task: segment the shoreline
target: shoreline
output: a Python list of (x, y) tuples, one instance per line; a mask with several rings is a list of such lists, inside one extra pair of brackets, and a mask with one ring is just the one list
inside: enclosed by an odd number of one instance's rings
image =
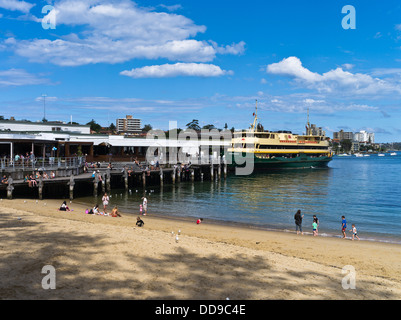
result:
[[(207, 218), (206, 220), (212, 224), (231, 227), (245, 228), (251, 230), (257, 230), (271, 232), (275, 232), (295, 234), (295, 225), (293, 230), (286, 227), (280, 228), (274, 228), (273, 226), (265, 225), (260, 225), (248, 223), (241, 223), (233, 221), (213, 219)], [(384, 234), (369, 232), (364, 232), (363, 236), (359, 235), (360, 241), (364, 241), (395, 244), (401, 245), (401, 236), (391, 235), (393, 234)], [(196, 221), (197, 217), (170, 215), (166, 215), (158, 213), (152, 213), (151, 216), (162, 219), (174, 219), (178, 221), (191, 222)], [(342, 237), (340, 229), (336, 234), (334, 230), (325, 230), (325, 232), (319, 231), (319, 237), (326, 238), (334, 238), (341, 239)], [(74, 203), (84, 206), (90, 207), (90, 203), (83, 202), (78, 198)], [(304, 230), (304, 235), (309, 236), (313, 236), (313, 232), (312, 229), (304, 228), (309, 230)], [(125, 211), (124, 214), (128, 214), (132, 218), (140, 215), (130, 211)], [(353, 237), (348, 228), (347, 233), (347, 239), (349, 240)]]
[[(152, 214), (140, 217), (146, 222), (143, 228), (135, 227), (136, 217), (121, 212), (122, 218), (88, 215), (84, 213), (87, 206), (73, 202), (69, 205), (73, 212), (61, 212), (57, 210), (62, 200), (46, 200), (18, 199), (0, 201), (2, 253), (4, 257), (0, 290), (0, 299), (16, 299), (47, 298), (49, 294), (42, 289), (21, 290), (23, 283), (30, 283), (40, 276), (40, 270), (30, 277), (28, 271), (35, 265), (37, 269), (43, 264), (55, 265), (63, 276), (61, 288), (56, 291), (58, 299), (85, 299), (85, 295), (95, 299), (226, 299), (330, 299), (401, 299), (401, 246), (397, 244), (368, 241), (349, 241), (333, 237), (318, 237), (278, 231), (269, 231), (238, 226), (219, 225), (207, 220), (198, 226), (194, 221), (157, 216)], [(357, 272), (358, 290), (344, 290), (341, 286), (342, 268), (349, 265), (354, 266)], [(179, 243), (175, 241), (177, 230), (181, 230)], [(100, 290), (103, 284), (108, 290)], [(99, 289), (91, 292), (91, 286)]]

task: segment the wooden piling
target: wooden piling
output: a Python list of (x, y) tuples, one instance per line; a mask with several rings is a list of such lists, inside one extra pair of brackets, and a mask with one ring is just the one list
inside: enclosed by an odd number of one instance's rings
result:
[(111, 184), (110, 179), (111, 181), (111, 171), (108, 167), (106, 174), (106, 187), (108, 192), (110, 193), (111, 191)]
[(10, 177), (6, 180), (8, 180), (7, 191), (7, 199), (12, 200), (12, 196), (14, 188), (13, 184), (13, 180), (12, 177)]
[(41, 176), (39, 177), (38, 188), (38, 194), (39, 200), (42, 200), (43, 198), (43, 185), (44, 185), (43, 181), (43, 177)]
[(73, 200), (74, 187), (75, 185), (74, 177), (72, 174), (70, 177), (70, 180), (68, 184), (69, 186), (69, 196), (70, 200)]
[(98, 193), (98, 184), (99, 182), (98, 173), (95, 173), (94, 182), (94, 196), (97, 197)]

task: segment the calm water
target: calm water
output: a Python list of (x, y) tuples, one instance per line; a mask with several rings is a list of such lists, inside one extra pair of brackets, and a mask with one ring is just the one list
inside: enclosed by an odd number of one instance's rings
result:
[[(401, 155), (380, 157), (373, 155), (364, 158), (350, 157), (335, 157), (327, 169), (290, 170), (256, 174), (249, 176), (239, 176), (229, 175), (228, 180), (177, 183), (176, 186), (166, 185), (161, 189), (157, 187), (147, 187), (148, 213), (161, 215), (203, 219), (226, 223), (237, 223), (264, 228), (291, 231), (295, 229), (293, 217), (297, 209), (301, 209), (305, 216), (303, 222), (304, 232), (312, 232), (312, 215), (317, 214), (320, 223), (319, 234), (327, 236), (340, 236), (341, 216), (345, 214), (350, 229), (352, 222), (357, 226), (359, 238), (369, 240), (381, 240), (401, 243)], [(143, 189), (132, 187), (128, 193), (123, 190), (112, 190), (110, 206), (118, 205), (121, 211), (138, 215)], [(101, 196), (97, 199), (92, 197), (82, 198), (78, 201), (92, 204), (101, 202)]]

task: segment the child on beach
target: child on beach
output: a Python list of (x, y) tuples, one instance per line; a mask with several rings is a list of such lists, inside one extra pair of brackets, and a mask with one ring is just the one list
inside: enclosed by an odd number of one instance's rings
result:
[(138, 227), (142, 227), (144, 224), (143, 219), (142, 221), (140, 217), (137, 217), (137, 221), (136, 224)]
[(347, 223), (345, 217), (346, 216), (342, 216), (342, 229), (343, 239), (347, 238), (346, 237), (346, 233), (345, 232), (347, 227)]
[(318, 235), (319, 220), (318, 219), (316, 215), (313, 215), (313, 223), (316, 223), (316, 229), (315, 227), (316, 231), (316, 235)]
[(143, 204), (143, 208), (144, 212), (143, 215), (146, 215), (147, 213), (147, 206), (148, 202), (146, 197), (142, 197), (143, 202), (142, 206)]
[(69, 206), (68, 208), (67, 204), (65, 200), (60, 207), (59, 210), (60, 211), (70, 211)]
[(317, 228), (318, 226), (316, 222), (315, 221), (312, 223), (313, 231), (313, 236), (317, 236)]
[(201, 218), (196, 221), (197, 224), (201, 224), (203, 222), (203, 218)]
[(114, 207), (110, 215), (112, 216), (110, 217), (121, 217), (121, 215), (118, 211), (118, 208), (116, 207)]
[(352, 223), (352, 229), (349, 231), (352, 232), (352, 239), (353, 241), (355, 236), (358, 240), (360, 240), (357, 234), (357, 230), (354, 223), (353, 225)]
[(102, 201), (104, 209), (104, 213), (107, 213), (107, 207), (109, 203), (109, 197), (106, 192), (102, 198)]

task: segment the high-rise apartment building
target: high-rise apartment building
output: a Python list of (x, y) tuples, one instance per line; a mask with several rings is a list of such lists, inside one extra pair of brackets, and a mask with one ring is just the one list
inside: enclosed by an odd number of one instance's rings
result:
[(116, 128), (118, 133), (128, 133), (128, 134), (132, 133), (132, 134), (141, 132), (141, 121), (140, 119), (136, 119), (131, 115), (127, 115), (126, 118), (118, 119), (116, 121)]
[(346, 132), (342, 130), (338, 131), (340, 132), (333, 132), (333, 140), (341, 141), (342, 140), (349, 140), (353, 141), (354, 137), (354, 133), (352, 132)]
[(374, 144), (375, 137), (374, 133), (370, 133), (365, 131), (366, 130), (361, 130), (361, 131), (354, 134), (354, 140), (360, 142), (358, 143), (367, 144)]

